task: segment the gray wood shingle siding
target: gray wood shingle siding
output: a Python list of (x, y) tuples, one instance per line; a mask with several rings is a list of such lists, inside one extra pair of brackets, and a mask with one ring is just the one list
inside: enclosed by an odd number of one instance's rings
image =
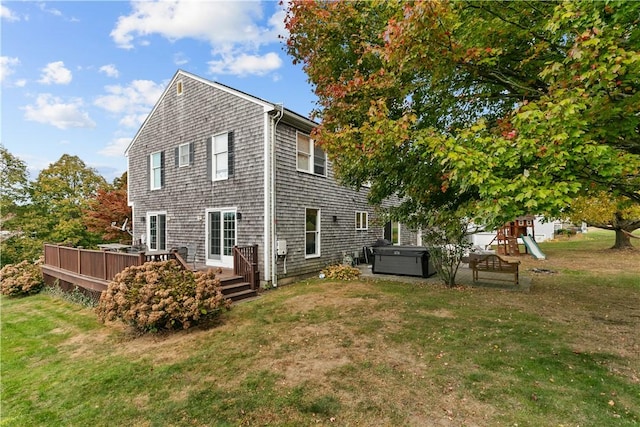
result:
[[(197, 249), (196, 261), (206, 262), (206, 233), (207, 209), (235, 208), (241, 217), (236, 220), (237, 246), (258, 244), (261, 281), (271, 281), (265, 274), (269, 269), (265, 263), (265, 242), (269, 240), (265, 226), (265, 202), (269, 202), (265, 190), (265, 141), (269, 140), (270, 129), (265, 129), (266, 111), (270, 109), (279, 110), (275, 105), (183, 72), (178, 72), (135, 137), (127, 152), (129, 161), (129, 202), (133, 208), (134, 240), (147, 233), (147, 213), (152, 212), (166, 212), (167, 248), (189, 245)], [(357, 191), (338, 185), (334, 178), (332, 165), (327, 161), (327, 177), (296, 171), (297, 154), (296, 127), (307, 127), (300, 131), (309, 134), (312, 122), (286, 111), (286, 119), (278, 123), (275, 134), (275, 239), (287, 241), (286, 274), (284, 258), (278, 257), (275, 271), (279, 277), (310, 274), (342, 260), (343, 251), (352, 254), (382, 237), (384, 224), (376, 220), (374, 210), (366, 201), (367, 188)], [(225, 180), (211, 180), (211, 136), (232, 132), (233, 173)], [(320, 257), (305, 257), (305, 208), (320, 209)], [(161, 189), (150, 190), (149, 155), (156, 152), (164, 152), (164, 183)], [(179, 168), (177, 148), (182, 144), (189, 144), (190, 163)], [(369, 226), (367, 230), (356, 230), (355, 214), (358, 210), (368, 212)], [(416, 235), (403, 228), (400, 235), (402, 244), (416, 244)], [(176, 84), (182, 81), (182, 94), (177, 95)]]
[[(374, 208), (367, 203), (368, 188), (363, 188), (359, 191), (339, 185), (335, 179), (331, 162), (327, 161), (327, 177), (297, 171), (296, 163), (297, 159), (296, 129), (286, 124), (279, 124), (277, 133), (276, 164), (276, 210), (277, 222), (276, 229), (277, 239), (287, 240), (288, 253), (286, 261), (286, 275), (300, 275), (316, 272), (331, 264), (340, 263), (343, 258), (343, 251), (350, 255), (355, 251), (361, 251), (364, 246), (369, 246), (383, 236), (383, 223), (376, 217)], [(321, 217), (320, 236), (320, 257), (312, 258), (305, 257), (305, 208), (319, 208)], [(355, 217), (356, 211), (367, 211), (369, 219), (369, 226), (367, 230), (356, 230)], [(402, 244), (416, 244), (416, 234), (403, 228), (400, 236)], [(283, 277), (285, 264), (281, 258), (278, 262), (278, 274)]]
[[(183, 93), (177, 96), (175, 83), (168, 88), (129, 149), (129, 194), (134, 214), (134, 239), (139, 239), (146, 230), (146, 220), (141, 220), (149, 211), (167, 211), (167, 248), (190, 244), (197, 248), (197, 260), (203, 263), (205, 259), (205, 213), (207, 208), (234, 207), (243, 215), (237, 226), (237, 245), (258, 244), (262, 258), (263, 240), (263, 179), (264, 115), (262, 106), (183, 75)], [(225, 132), (233, 132), (234, 154), (234, 174), (226, 180), (212, 181), (208, 172), (207, 149), (211, 136)], [(148, 160), (150, 153), (164, 150), (164, 166), (165, 176), (163, 189), (150, 190)], [(190, 166), (175, 167), (175, 148), (184, 143), (193, 143), (193, 161)]]

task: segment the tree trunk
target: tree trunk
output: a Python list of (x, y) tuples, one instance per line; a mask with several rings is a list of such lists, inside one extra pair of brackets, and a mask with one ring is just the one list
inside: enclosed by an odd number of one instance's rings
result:
[(610, 249), (635, 249), (631, 242), (630, 236), (621, 229), (615, 229), (615, 245)]

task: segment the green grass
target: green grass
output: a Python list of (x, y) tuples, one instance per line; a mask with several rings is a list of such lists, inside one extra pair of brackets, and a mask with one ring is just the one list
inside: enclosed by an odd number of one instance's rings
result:
[(557, 274), (535, 276), (530, 294), (486, 288), (449, 289), (439, 285), (390, 282), (350, 282), (304, 281), (267, 293), (257, 300), (235, 306), (217, 327), (137, 337), (117, 325), (98, 324), (92, 310), (46, 294), (19, 299), (1, 298), (1, 426), (102, 426), (125, 425), (153, 426), (324, 425), (373, 425), (637, 426), (640, 422), (639, 290), (639, 270), (613, 272), (572, 265), (569, 258), (588, 257), (592, 266), (613, 264), (622, 255), (599, 252), (609, 246), (610, 234), (594, 235), (542, 245), (550, 260), (542, 265), (557, 269)]

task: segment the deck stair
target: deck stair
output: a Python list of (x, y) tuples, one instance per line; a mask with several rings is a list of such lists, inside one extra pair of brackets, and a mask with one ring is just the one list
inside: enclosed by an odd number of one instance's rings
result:
[(251, 284), (245, 281), (242, 276), (226, 276), (220, 278), (222, 288), (222, 292), (225, 297), (233, 302), (237, 302), (246, 299), (257, 297), (257, 291), (251, 288)]

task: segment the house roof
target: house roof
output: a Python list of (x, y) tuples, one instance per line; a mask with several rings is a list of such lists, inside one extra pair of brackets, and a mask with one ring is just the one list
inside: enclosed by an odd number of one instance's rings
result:
[(172, 86), (175, 81), (182, 77), (187, 77), (193, 79), (210, 86), (234, 95), (263, 107), (265, 112), (270, 112), (283, 111), (284, 114), (282, 120), (287, 123), (299, 128), (310, 130), (318, 124), (312, 120), (286, 108), (281, 103), (273, 103), (217, 82), (205, 79), (189, 72), (179, 69), (173, 77), (139, 129), (125, 151), (126, 155), (148, 123), (149, 119), (154, 113)]

